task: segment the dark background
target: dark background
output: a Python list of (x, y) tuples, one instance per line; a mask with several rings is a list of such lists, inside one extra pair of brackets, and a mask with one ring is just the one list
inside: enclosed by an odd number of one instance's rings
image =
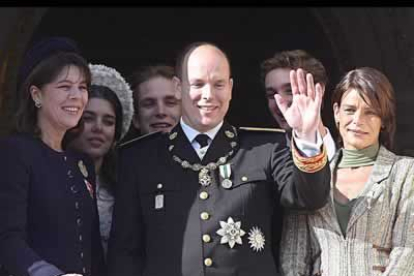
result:
[(328, 7), (249, 6), (185, 7), (171, 6), (159, 7), (140, 6), (130, 7), (13, 7), (0, 9), (0, 136), (10, 132), (15, 111), (13, 103), (16, 96), (16, 73), (26, 48), (33, 39), (49, 35), (65, 35), (77, 40), (85, 55), (93, 63), (101, 63), (116, 68), (126, 77), (140, 65), (164, 62), (173, 64), (178, 52), (187, 44), (196, 40), (202, 40), (214, 42), (224, 49), (230, 57), (235, 81), (234, 95), (228, 116), (229, 121), (239, 126), (277, 127), (267, 109), (263, 86), (259, 78), (259, 67), (262, 60), (272, 56), (276, 51), (300, 48), (306, 50), (321, 60), (327, 69), (331, 81), (326, 92), (323, 119), (335, 137), (336, 132), (332, 117), (331, 96), (332, 89), (344, 72), (360, 67), (367, 66), (378, 69), (386, 75), (394, 86), (396, 100), (397, 130), (394, 147), (396, 153), (414, 156), (414, 122), (413, 118), (414, 92), (414, 7)]
[(41, 20), (30, 40), (51, 35), (68, 36), (77, 41), (85, 56), (91, 63), (102, 64), (116, 68), (125, 78), (139, 66), (163, 62), (174, 66), (176, 55), (188, 44), (195, 41), (209, 41), (215, 43), (227, 53), (230, 60), (234, 82), (233, 97), (227, 119), (233, 124), (239, 126), (277, 127), (268, 110), (263, 85), (260, 79), (260, 64), (263, 60), (272, 56), (275, 52), (283, 50), (304, 49), (323, 62), (326, 68), (330, 79), (326, 92), (323, 113), (323, 121), (334, 131), (330, 95), (334, 83), (338, 82), (341, 74), (328, 40), (320, 25), (309, 9), (303, 8), (269, 7), (205, 7), (201, 8), (189, 7), (168, 7), (158, 8), (144, 7), (102, 8), (94, 7), (84, 8), (50, 8)]

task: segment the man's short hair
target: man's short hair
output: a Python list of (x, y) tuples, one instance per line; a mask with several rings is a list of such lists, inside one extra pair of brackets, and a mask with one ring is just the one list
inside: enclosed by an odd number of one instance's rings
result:
[(261, 67), (261, 79), (264, 85), (266, 76), (270, 71), (280, 68), (283, 68), (296, 70), (301, 67), (306, 73), (312, 73), (315, 83), (319, 83), (326, 86), (328, 82), (328, 79), (326, 71), (322, 63), (317, 59), (305, 51), (298, 49), (299, 50), (294, 50), (277, 52), (274, 56), (262, 62)]
[(171, 79), (175, 76), (174, 67), (166, 65), (153, 65), (151, 66), (144, 66), (138, 69), (131, 74), (128, 80), (129, 83), (131, 87), (131, 89), (135, 90), (140, 84), (151, 79), (155, 77), (163, 77), (167, 79)]
[(162, 77), (167, 79), (172, 80), (175, 75), (174, 67), (167, 65), (152, 65), (150, 66), (145, 66), (141, 67), (135, 71), (129, 76), (128, 81), (133, 92), (133, 99), (135, 107), (135, 113), (139, 112), (138, 111), (138, 88), (140, 84), (153, 78), (158, 77)]
[(186, 47), (184, 49), (179, 55), (176, 61), (176, 65), (175, 69), (176, 73), (176, 75), (182, 82), (184, 76), (183, 75), (184, 69), (187, 70), (186, 66), (188, 62), (188, 59), (192, 52), (196, 49), (202, 46), (208, 45), (213, 47), (217, 49), (223, 54), (226, 59), (229, 66), (230, 75), (231, 77), (231, 70), (230, 61), (228, 57), (224, 51), (214, 43), (202, 41), (198, 41), (200, 42), (194, 42), (190, 44)]

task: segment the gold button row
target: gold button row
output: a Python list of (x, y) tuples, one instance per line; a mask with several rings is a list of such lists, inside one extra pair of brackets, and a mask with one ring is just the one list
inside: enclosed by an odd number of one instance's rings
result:
[[(206, 191), (202, 191), (199, 195), (200, 200), (204, 200), (208, 199), (209, 195)], [(204, 260), (204, 264), (207, 268), (208, 267), (212, 266), (213, 262), (211, 258), (205, 258)], [(202, 237), (203, 242), (205, 243), (209, 243), (211, 240), (211, 236), (207, 234), (204, 234)], [(200, 215), (201, 219), (203, 220), (207, 220), (210, 218), (210, 214), (206, 212), (202, 212)]]
[[(206, 200), (209, 196), (209, 195), (206, 191), (202, 191), (199, 195), (199, 198), (202, 200)], [(205, 258), (204, 260), (204, 264), (207, 268), (208, 267), (212, 266), (213, 262), (211, 258)], [(209, 243), (211, 240), (211, 236), (207, 234), (204, 234), (202, 237), (203, 242), (205, 243)], [(210, 217), (209, 213), (205, 212), (202, 212), (200, 215), (201, 219), (204, 220), (208, 220)]]

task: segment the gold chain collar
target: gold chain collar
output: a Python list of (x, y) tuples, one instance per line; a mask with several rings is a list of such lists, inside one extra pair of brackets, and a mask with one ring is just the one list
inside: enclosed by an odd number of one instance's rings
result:
[(216, 169), (221, 165), (225, 164), (229, 158), (234, 154), (234, 150), (237, 146), (237, 142), (234, 140), (237, 134), (236, 129), (232, 127), (233, 131), (225, 130), (226, 137), (230, 139), (230, 145), (232, 149), (225, 155), (217, 159), (217, 161), (208, 163), (207, 165), (201, 165), (200, 163), (196, 163), (192, 164), (186, 160), (184, 160), (175, 154), (174, 151), (175, 146), (173, 142), (176, 138), (178, 134), (177, 132), (170, 133), (169, 138), (170, 143), (168, 149), (172, 155), (172, 159), (176, 162), (180, 164), (183, 169), (190, 169), (196, 172), (200, 171), (199, 174), (199, 184), (205, 187), (211, 184), (211, 178), (210, 173)]

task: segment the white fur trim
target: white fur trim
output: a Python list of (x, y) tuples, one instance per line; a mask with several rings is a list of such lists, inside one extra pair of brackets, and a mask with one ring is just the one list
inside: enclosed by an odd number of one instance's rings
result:
[(108, 67), (104, 65), (96, 64), (88, 64), (92, 74), (92, 85), (96, 85), (105, 86), (112, 90), (117, 96), (122, 106), (123, 118), (121, 136), (121, 140), (128, 131), (134, 114), (133, 97), (133, 93), (130, 86), (120, 74), (120, 73), (113, 68)]

